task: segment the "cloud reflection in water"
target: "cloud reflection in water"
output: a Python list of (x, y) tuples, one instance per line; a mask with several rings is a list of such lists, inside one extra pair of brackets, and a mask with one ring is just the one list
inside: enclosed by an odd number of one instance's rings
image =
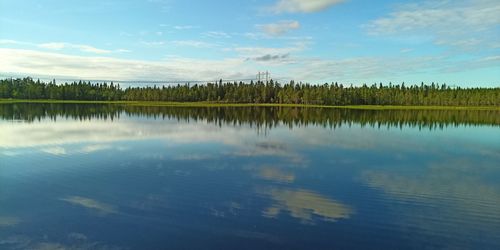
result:
[(292, 183), (295, 179), (295, 175), (293, 172), (289, 172), (281, 170), (276, 168), (269, 167), (265, 167), (259, 170), (259, 177), (266, 180), (270, 180), (278, 182)]
[(263, 215), (271, 218), (275, 218), (283, 211), (288, 211), (291, 216), (299, 219), (304, 223), (309, 224), (313, 224), (316, 216), (326, 221), (336, 221), (340, 219), (347, 219), (355, 212), (352, 208), (339, 202), (326, 197), (309, 190), (301, 189), (272, 188), (266, 189), (260, 188), (257, 192), (268, 196), (273, 199), (275, 203), (271, 206), (264, 210)]
[(20, 223), (20, 219), (16, 218), (17, 217), (4, 216), (0, 216), (0, 227), (3, 227), (12, 226), (16, 225)]
[(71, 204), (81, 206), (86, 208), (95, 210), (105, 215), (108, 214), (117, 213), (117, 210), (111, 205), (97, 201), (96, 200), (84, 197), (76, 196), (69, 196), (67, 197), (59, 199), (66, 202), (67, 202)]

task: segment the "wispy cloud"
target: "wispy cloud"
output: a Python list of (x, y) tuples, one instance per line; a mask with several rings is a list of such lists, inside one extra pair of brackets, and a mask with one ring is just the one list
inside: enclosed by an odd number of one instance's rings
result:
[(217, 44), (205, 42), (206, 41), (196, 40), (175, 40), (173, 41), (141, 41), (141, 44), (148, 47), (158, 47), (175, 46), (179, 47), (179, 46), (183, 47), (204, 48), (210, 48), (215, 47), (218, 45)]
[(120, 53), (129, 53), (133, 51), (126, 49), (118, 49), (116, 50), (115, 51), (115, 52)]
[(148, 47), (156, 47), (165, 45), (167, 43), (164, 41), (141, 41), (140, 43)]
[(172, 8), (172, 0), (148, 0), (147, 2), (154, 4), (158, 6), (160, 11), (163, 12), (170, 12)]
[(14, 40), (6, 39), (0, 39), (0, 44), (5, 45), (22, 45), (30, 47), (35, 47), (43, 49), (52, 50), (73, 49), (88, 53), (96, 54), (100, 54), (119, 53), (131, 52), (130, 50), (124, 49), (108, 50), (104, 49), (100, 49), (89, 45), (79, 44), (75, 44), (63, 42), (59, 42), (37, 43), (26, 42)]
[(276, 63), (291, 63), (295, 61), (292, 58), (292, 53), (299, 52), (304, 50), (308, 48), (308, 42), (296, 42), (292, 43), (285, 47), (238, 47), (231, 49), (239, 54), (240, 56), (245, 58), (246, 61), (251, 60), (263, 63), (267, 62), (275, 64)]
[(38, 47), (46, 49), (55, 50), (59, 50), (67, 48), (75, 49), (79, 50), (83, 52), (99, 54), (107, 54), (112, 52), (111, 50), (99, 49), (89, 45), (75, 44), (60, 42), (52, 42), (50, 43), (46, 43), (38, 44)]
[(110, 53), (113, 51), (103, 49), (99, 49), (92, 46), (86, 45), (73, 45), (71, 46), (84, 52), (86, 52), (100, 54), (105, 54)]
[(207, 37), (216, 38), (231, 38), (231, 34), (230, 36), (228, 33), (220, 31), (208, 31), (201, 34)]
[(413, 49), (411, 48), (404, 48), (399, 51), (402, 53), (408, 53), (413, 51)]
[(199, 28), (199, 26), (189, 25), (177, 25), (172, 27), (177, 30), (184, 30), (195, 29)]
[(242, 33), (241, 35), (246, 38), (250, 39), (257, 40), (261, 39), (265, 37), (265, 34), (264, 34), (260, 32), (259, 33), (253, 32), (244, 32), (246, 33)]
[[(243, 79), (252, 78), (262, 65), (272, 66), (273, 76), (277, 78), (291, 79), (316, 82), (334, 81), (355, 83), (388, 80), (397, 81), (402, 80), (407, 81), (404, 77), (410, 74), (418, 74), (422, 76), (421, 81), (435, 81), (436, 74), (445, 74), (492, 67), (498, 67), (498, 59), (495, 55), (480, 57), (473, 59), (468, 58), (458, 59), (452, 56), (435, 55), (431, 56), (418, 56), (411, 53), (403, 57), (375, 56), (327, 59), (304, 56), (302, 52), (308, 49), (308, 42), (297, 42), (285, 47), (234, 47), (225, 49), (226, 52), (236, 54), (231, 57), (210, 60), (194, 58), (170, 57), (164, 60), (134, 60), (111, 57), (85, 56), (78, 56), (66, 54), (8, 48), (0, 48), (0, 69), (3, 74), (21, 74), (41, 77), (45, 76), (75, 79), (154, 80), (163, 79), (171, 81), (192, 81), (196, 80), (205, 81), (216, 76), (225, 79)], [(207, 44), (201, 42), (188, 40), (184, 41), (178, 40), (176, 46), (189, 46), (199, 48), (205, 48), (219, 45)], [(456, 80), (447, 83), (461, 84)], [(162, 44), (172, 44), (172, 42), (162, 42)]]
[(285, 12), (292, 13), (300, 12), (307, 13), (316, 12), (324, 10), (334, 5), (344, 2), (344, 0), (279, 0), (277, 3), (269, 8), (272, 12), (277, 13), (287, 13)]
[(341, 79), (348, 82), (356, 82), (365, 79), (374, 79), (388, 77), (392, 77), (396, 78), (404, 74), (419, 72), (417, 73), (434, 72), (443, 67), (438, 64), (445, 64), (446, 59), (442, 57), (437, 57), (427, 56), (425, 57), (404, 58), (394, 57), (390, 58), (384, 57), (360, 57), (341, 59), (308, 59), (293, 70), (299, 79), (309, 79), (314, 78), (327, 80), (330, 79)]
[(25, 43), (14, 40), (6, 39), (0, 39), (0, 44), (5, 45), (10, 45), (8, 44), (12, 45), (21, 44), (25, 44)]
[(30, 50), (4, 48), (0, 48), (0, 68), (2, 72), (20, 73), (30, 75), (47, 76), (61, 76), (82, 79), (107, 79), (122, 80), (147, 79), (190, 80), (202, 80), (213, 79), (215, 76), (227, 79), (234, 79), (247, 78), (255, 74), (256, 69), (249, 65), (245, 65), (245, 58), (229, 58), (217, 60), (205, 60), (190, 58), (181, 58), (177, 57), (159, 61), (133, 60), (108, 57), (86, 56), (79, 56)]
[(46, 49), (59, 50), (65, 48), (67, 45), (65, 43), (51, 42), (52, 43), (47, 43), (39, 44), (38, 47)]
[(285, 54), (278, 54), (274, 55), (268, 54), (261, 56), (252, 58), (248, 58), (257, 61), (268, 61), (283, 60), (289, 58), (289, 53)]
[(189, 40), (175, 40), (177, 41), (172, 41), (172, 44), (176, 46), (184, 46), (198, 48), (207, 48), (214, 47), (215, 45), (211, 43), (203, 42), (205, 41)]
[(297, 21), (288, 20), (285, 20), (274, 23), (259, 25), (256, 26), (266, 34), (270, 36), (280, 36), (285, 34), (291, 31), (292, 30), (299, 29), (301, 24)]
[(241, 55), (245, 57), (250, 57), (270, 55), (283, 55), (301, 51), (305, 50), (308, 46), (308, 43), (304, 42), (296, 42), (298, 43), (293, 43), (288, 46), (282, 47), (238, 47), (230, 49), (233, 50), (237, 52)]
[(415, 3), (402, 5), (397, 9), (384, 17), (376, 19), (364, 26), (368, 33), (372, 35), (395, 36), (424, 36), (431, 37), (435, 44), (453, 47), (466, 50), (475, 49), (493, 48), (500, 38), (500, 33), (497, 31), (500, 24), (500, 5), (498, 1), (494, 0), (483, 0), (471, 1), (465, 0), (451, 1), (442, 0), (438, 1), (425, 1), (421, 3)]

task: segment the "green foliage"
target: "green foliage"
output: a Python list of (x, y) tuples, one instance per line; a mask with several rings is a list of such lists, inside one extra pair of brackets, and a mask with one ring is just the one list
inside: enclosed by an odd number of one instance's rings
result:
[(376, 105), (427, 106), (500, 106), (500, 87), (492, 88), (451, 88), (444, 84), (440, 86), (434, 83), (430, 85), (421, 84), (417, 85), (391, 85), (387, 86), (374, 84), (370, 86), (364, 85), (360, 87), (346, 86), (336, 83), (319, 85), (290, 83), (282, 85), (272, 80), (268, 82), (252, 82), (248, 84), (241, 82), (226, 83), (222, 82), (190, 85), (190, 84), (156, 87), (131, 87), (123, 89), (118, 85), (105, 83), (93, 84), (89, 82), (78, 82), (58, 84), (54, 81), (47, 83), (36, 81), (29, 77), (22, 79), (10, 79), (0, 80), (0, 98), (29, 99), (74, 100), (101, 101), (139, 101), (186, 102), (256, 103), (324, 105), (342, 106), (347, 105)]
[(414, 110), (404, 109), (382, 110), (346, 109), (278, 106), (216, 107), (187, 107), (165, 106), (152, 106), (109, 104), (90, 104), (34, 103), (13, 103), (0, 105), (0, 119), (7, 120), (21, 120), (31, 122), (47, 119), (55, 120), (71, 118), (81, 120), (106, 119), (114, 120), (124, 116), (136, 116), (153, 117), (159, 119), (172, 119), (188, 121), (195, 121), (200, 120), (219, 125), (225, 124), (230, 125), (239, 125), (244, 124), (261, 129), (270, 129), (284, 124), (290, 127), (312, 125), (333, 128), (358, 124), (362, 126), (379, 127), (394, 127), (409, 126), (418, 128), (439, 129), (447, 126), (470, 125), (500, 125), (500, 110)]

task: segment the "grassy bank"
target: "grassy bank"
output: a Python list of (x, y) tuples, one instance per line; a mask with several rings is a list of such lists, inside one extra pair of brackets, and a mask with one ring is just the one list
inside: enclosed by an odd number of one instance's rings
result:
[(295, 104), (255, 103), (234, 103), (212, 102), (168, 102), (146, 101), (92, 101), (70, 100), (33, 100), (11, 99), (0, 99), (0, 104), (25, 103), (56, 103), (79, 104), (116, 104), (125, 105), (148, 106), (165, 106), (188, 107), (265, 107), (301, 107), (324, 108), (338, 108), (353, 109), (376, 110), (392, 110), (396, 109), (401, 110), (401, 109), (414, 110), (496, 110), (500, 110), (500, 106), (401, 106), (379, 105), (355, 105), (341, 106), (319, 105)]

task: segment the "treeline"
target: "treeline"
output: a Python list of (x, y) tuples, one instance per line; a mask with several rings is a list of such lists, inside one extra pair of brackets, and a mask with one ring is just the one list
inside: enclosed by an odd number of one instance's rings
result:
[(470, 125), (500, 125), (500, 111), (496, 110), (367, 110), (345, 109), (333, 109), (297, 107), (182, 107), (121, 105), (109, 104), (91, 104), (81, 105), (77, 104), (33, 103), (16, 103), (0, 105), (0, 119), (7, 120), (20, 120), (29, 122), (40, 121), (45, 119), (54, 120), (66, 119), (85, 120), (110, 120), (125, 119), (129, 117), (146, 117), (150, 119), (167, 120), (179, 120), (187, 122), (197, 122), (230, 126), (249, 126), (261, 129), (269, 129), (284, 125), (292, 128), (298, 126), (322, 126), (334, 129), (338, 127), (355, 125), (375, 127), (417, 127), (421, 129), (437, 129), (449, 126)]
[(408, 86), (404, 83), (396, 85), (374, 84), (370, 86), (364, 85), (360, 87), (346, 86), (337, 83), (318, 85), (296, 83), (292, 81), (286, 84), (281, 84), (273, 81), (265, 82), (231, 82), (223, 83), (221, 79), (218, 83), (196, 84), (192, 85), (188, 84), (171, 86), (135, 87), (121, 88), (119, 84), (109, 83), (92, 83), (83, 81), (60, 84), (56, 84), (55, 80), (47, 83), (27, 77), (28, 78), (8, 79), (0, 80), (0, 98), (30, 99), (78, 100), (117, 101), (122, 100), (133, 101), (201, 102), (199, 101), (238, 103), (269, 103), (292, 104), (335, 105), (418, 105), (461, 106), (500, 106), (500, 87), (490, 88), (452, 88), (444, 84), (440, 85), (433, 83), (429, 85), (424, 84)]

